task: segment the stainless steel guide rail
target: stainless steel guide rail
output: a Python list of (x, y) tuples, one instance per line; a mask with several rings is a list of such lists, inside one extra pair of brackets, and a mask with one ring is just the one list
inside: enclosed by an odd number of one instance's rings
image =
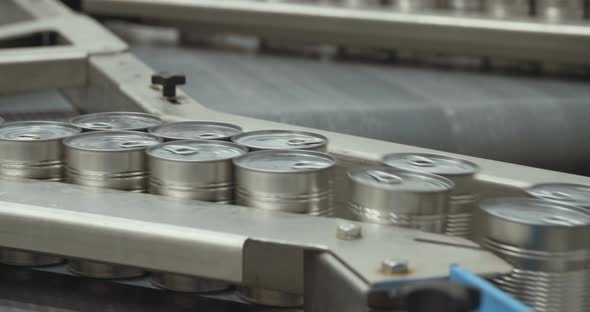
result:
[(590, 50), (590, 21), (577, 20), (554, 23), (526, 17), (498, 18), (482, 15), (457, 14), (432, 11), (404, 13), (385, 8), (377, 9), (322, 5), (308, 1), (272, 2), (229, 0), (83, 0), (83, 8), (86, 12), (99, 15), (141, 18), (149, 22), (177, 27), (188, 37), (201, 34), (235, 34), (252, 35), (285, 43), (341, 45), (347, 47), (378, 48), (414, 52), (424, 52), (476, 57), (486, 57), (553, 64), (590, 64), (587, 56)]
[[(306, 294), (308, 304), (315, 303), (308, 311), (325, 311), (326, 304), (331, 303), (330, 311), (357, 312), (368, 305), (366, 295), (372, 287), (445, 277), (452, 263), (478, 274), (489, 275), (508, 272), (511, 268), (503, 261), (466, 240), (402, 229), (363, 224), (363, 239), (351, 241), (337, 239), (337, 227), (349, 220), (271, 213), (240, 207), (192, 201), (178, 202), (152, 195), (103, 190), (98, 191), (73, 185), (9, 179), (0, 179), (0, 246), (141, 267), (151, 270), (201, 276), (251, 286)], [(37, 32), (54, 31), (65, 40), (62, 45), (0, 49), (0, 95), (43, 89), (58, 88), (83, 112), (134, 110), (156, 114), (168, 121), (197, 119), (229, 122), (248, 130), (278, 129), (309, 130), (304, 128), (211, 111), (180, 90), (174, 103), (162, 97), (159, 89), (150, 85), (152, 69), (128, 52), (125, 44), (89, 18), (73, 13), (56, 1), (16, 0), (16, 4), (30, 15), (30, 19), (0, 27), (0, 43)], [(590, 184), (589, 178), (469, 157), (464, 157), (481, 166), (481, 173), (477, 175), (478, 190), (485, 195), (521, 194), (523, 188), (542, 182), (562, 182)], [(436, 152), (424, 149), (329, 132), (313, 130), (330, 139), (329, 152), (338, 159), (337, 208), (344, 207), (347, 189), (345, 171), (350, 166), (377, 162), (385, 154), (395, 152)], [(391, 258), (409, 261), (411, 273), (403, 275), (386, 275), (379, 270), (382, 261)], [(350, 287), (325, 286), (333, 280), (346, 281)], [(350, 301), (324, 301), (336, 293)], [(344, 211), (337, 211), (337, 215), (344, 216)]]

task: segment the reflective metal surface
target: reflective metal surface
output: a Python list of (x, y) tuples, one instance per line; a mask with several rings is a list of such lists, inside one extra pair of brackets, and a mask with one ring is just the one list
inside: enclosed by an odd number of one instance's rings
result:
[(161, 123), (161, 119), (157, 116), (143, 113), (131, 112), (109, 112), (105, 113), (99, 113), (82, 115), (71, 119), (69, 122), (87, 131), (146, 131), (148, 128), (156, 126)]
[(242, 132), (242, 129), (238, 126), (220, 122), (202, 121), (187, 121), (185, 122), (168, 123), (163, 125), (150, 128), (148, 132), (152, 134), (163, 138), (167, 140), (230, 140), (231, 137)]
[(417, 172), (421, 172), (443, 176), (451, 180), (455, 185), (451, 193), (445, 231), (446, 235), (468, 237), (471, 235), (472, 219), (472, 214), (476, 207), (476, 203), (477, 199), (476, 190), (474, 186), (475, 176), (479, 170), (478, 166), (473, 163), (459, 158), (430, 154), (423, 154), (399, 153), (385, 156), (383, 162), (388, 166), (402, 170), (408, 170)]
[(449, 180), (439, 176), (421, 173), (406, 172), (385, 167), (370, 167), (368, 168), (354, 168), (349, 171), (349, 176), (351, 188), (349, 207), (358, 219), (367, 222), (415, 228), (434, 233), (444, 233), (446, 228), (446, 219), (449, 207), (450, 194), (455, 185)]
[(80, 128), (63, 123), (34, 121), (32, 122), (27, 122), (5, 123), (0, 126), (0, 175), (27, 178), (39, 179), (55, 181), (61, 181), (64, 177), (64, 149), (62, 145), (63, 139), (81, 132)]
[(234, 202), (234, 170), (232, 160), (247, 153), (247, 149), (239, 145), (227, 142), (196, 140), (182, 140), (161, 144), (151, 147), (146, 150), (148, 161), (148, 168), (150, 172), (149, 183), (149, 193), (167, 196), (172, 198), (191, 199), (229, 204)]
[(98, 131), (78, 135), (64, 140), (67, 167), (66, 168), (67, 178), (70, 183), (94, 187), (115, 189), (138, 192), (143, 192), (147, 190), (148, 170), (144, 149), (150, 146), (160, 143), (162, 139), (149, 134), (127, 131)]
[(335, 159), (328, 155), (318, 152), (291, 150), (270, 150), (253, 152), (234, 160), (236, 181), (236, 203), (240, 205), (267, 210), (315, 215), (328, 215), (332, 213), (333, 205), (333, 192)]
[(523, 198), (501, 198), (482, 201), (480, 206), (485, 218), (485, 226), (481, 228), (485, 241), (484, 246), (505, 259), (515, 267), (513, 273), (492, 279), (500, 288), (521, 300), (538, 311), (587, 311), (590, 307), (590, 295), (588, 291), (590, 284), (590, 243), (587, 238), (590, 233), (590, 212), (586, 209), (572, 205), (537, 199)]
[(327, 151), (328, 139), (321, 135), (309, 132), (282, 130), (262, 130), (243, 133), (232, 137), (232, 141), (247, 147), (252, 151), (261, 150), (304, 150)]

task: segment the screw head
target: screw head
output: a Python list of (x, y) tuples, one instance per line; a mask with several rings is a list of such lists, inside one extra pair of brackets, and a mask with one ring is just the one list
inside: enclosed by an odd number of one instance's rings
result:
[(389, 274), (404, 274), (409, 272), (409, 265), (408, 261), (393, 259), (387, 259), (382, 262), (382, 266), (381, 267), (383, 272)]
[(337, 233), (337, 237), (342, 240), (356, 240), (362, 238), (362, 226), (358, 224), (350, 223), (346, 224), (343, 224), (338, 226)]

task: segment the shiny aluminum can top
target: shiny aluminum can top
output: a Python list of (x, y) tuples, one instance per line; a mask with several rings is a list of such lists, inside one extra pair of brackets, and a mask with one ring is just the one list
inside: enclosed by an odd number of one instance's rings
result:
[(140, 132), (130, 131), (103, 131), (97, 132), (84, 133), (64, 139), (64, 145), (69, 148), (85, 151), (98, 152), (124, 152), (142, 150), (150, 146), (161, 143), (162, 139), (152, 135)]
[(243, 155), (248, 152), (247, 148), (231, 142), (208, 140), (180, 140), (160, 144), (150, 147), (146, 151), (150, 173), (149, 184), (150, 193), (176, 198), (188, 199), (231, 204), (234, 199), (234, 170), (232, 159)]
[(144, 131), (151, 127), (157, 126), (162, 123), (161, 119), (154, 115), (144, 113), (130, 112), (107, 112), (103, 113), (95, 113), (78, 116), (71, 119), (70, 123), (75, 125), (87, 131), (117, 131), (121, 130), (134, 131)]
[(455, 184), (454, 195), (469, 193), (473, 193), (475, 187), (473, 181), (474, 175), (479, 171), (479, 167), (473, 163), (459, 158), (441, 155), (418, 153), (395, 153), (387, 155), (383, 158), (383, 163), (388, 166), (400, 170), (412, 171), (438, 175), (452, 180)]
[(348, 173), (351, 185), (349, 206), (362, 220), (386, 224), (390, 223), (411, 226), (413, 221), (407, 218), (411, 216), (436, 216), (431, 221), (440, 223), (447, 211), (449, 195), (454, 186), (453, 182), (441, 176), (423, 173), (399, 170), (386, 167), (361, 167), (351, 169)]
[(253, 152), (234, 159), (236, 182), (236, 201), (238, 205), (276, 211), (314, 215), (328, 215), (332, 213), (333, 205), (333, 169), (337, 161), (330, 155), (314, 151), (292, 150), (266, 150)]
[(75, 126), (59, 122), (45, 121), (24, 121), (22, 122), (11, 122), (0, 125), (0, 140), (4, 141), (25, 142), (36, 142), (58, 140), (80, 133), (81, 129)]
[(232, 137), (242, 132), (242, 128), (238, 126), (226, 123), (206, 121), (188, 121), (182, 122), (169, 123), (149, 128), (148, 132), (154, 135), (161, 137), (166, 140), (221, 140), (228, 141)]
[(13, 122), (0, 125), (0, 175), (9, 176), (56, 181), (60, 181), (63, 179), (64, 149), (62, 143), (62, 139), (75, 135), (81, 132), (80, 128), (68, 124), (56, 122), (34, 121), (26, 121), (24, 122)]
[(482, 236), (496, 242), (527, 250), (532, 250), (554, 252), (565, 252), (583, 249), (590, 249), (590, 241), (588, 237), (590, 233), (590, 210), (573, 205), (532, 198), (492, 198), (481, 201), (479, 205), (482, 219)]
[(149, 156), (161, 160), (176, 162), (214, 162), (218, 161), (229, 160), (246, 154), (248, 150), (244, 147), (240, 145), (228, 142), (211, 141), (203, 140), (182, 140), (180, 141), (168, 142), (149, 147), (146, 152)]
[(355, 168), (350, 170), (348, 174), (351, 180), (359, 184), (386, 191), (399, 192), (426, 193), (435, 193), (449, 191), (454, 187), (453, 182), (441, 176), (430, 174), (400, 170), (384, 167), (368, 167), (366, 168)]
[(245, 146), (252, 150), (304, 150), (325, 151), (328, 143), (328, 139), (321, 135), (309, 132), (285, 130), (262, 130), (260, 131), (246, 132), (232, 137), (232, 141)]
[(268, 151), (260, 151), (247, 154), (234, 160), (234, 164), (239, 168), (247, 169), (252, 171), (268, 173), (272, 173), (287, 174), (291, 173), (296, 174), (300, 173), (313, 172), (329, 169), (336, 165), (336, 160), (330, 155), (318, 152), (308, 151), (286, 150), (272, 150)]
[(590, 208), (590, 186), (588, 185), (560, 183), (547, 183), (535, 185), (525, 191), (529, 194), (529, 195), (536, 198), (567, 203), (586, 208)]
[(431, 154), (413, 153), (396, 153), (387, 155), (383, 158), (383, 162), (388, 166), (402, 170), (406, 170), (411, 171), (427, 173), (444, 176), (449, 178), (455, 176), (475, 175), (479, 171), (479, 167), (474, 163), (458, 158), (447, 156)]

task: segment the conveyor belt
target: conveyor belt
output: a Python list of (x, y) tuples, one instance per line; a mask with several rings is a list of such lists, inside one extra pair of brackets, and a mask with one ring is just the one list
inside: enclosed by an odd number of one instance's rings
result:
[(578, 143), (586, 141), (590, 128), (587, 121), (590, 116), (590, 90), (586, 82), (550, 79), (541, 77), (503, 76), (472, 72), (440, 70), (429, 68), (417, 68), (379, 64), (326, 62), (302, 58), (221, 51), (165, 45), (160, 37), (156, 37), (159, 44), (146, 45), (143, 40), (132, 45), (132, 51), (151, 66), (159, 70), (186, 72), (190, 80), (185, 89), (204, 105), (216, 110), (385, 140), (563, 171), (585, 173), (584, 167), (590, 148)]
[[(590, 110), (590, 89), (585, 81), (561, 80), (538, 77), (510, 76), (483, 73), (356, 62), (324, 62), (307, 58), (261, 54), (250, 54), (201, 48), (178, 47), (175, 43), (173, 33), (135, 26), (113, 27), (116, 31), (125, 28), (125, 38), (132, 42), (132, 52), (155, 69), (186, 72), (189, 80), (185, 90), (204, 105), (216, 110), (407, 144), (562, 171), (588, 174), (585, 163), (590, 153), (590, 147), (579, 143), (588, 141)], [(9, 119), (63, 119), (76, 114), (57, 94), (36, 96), (32, 95), (0, 99), (0, 113)]]

